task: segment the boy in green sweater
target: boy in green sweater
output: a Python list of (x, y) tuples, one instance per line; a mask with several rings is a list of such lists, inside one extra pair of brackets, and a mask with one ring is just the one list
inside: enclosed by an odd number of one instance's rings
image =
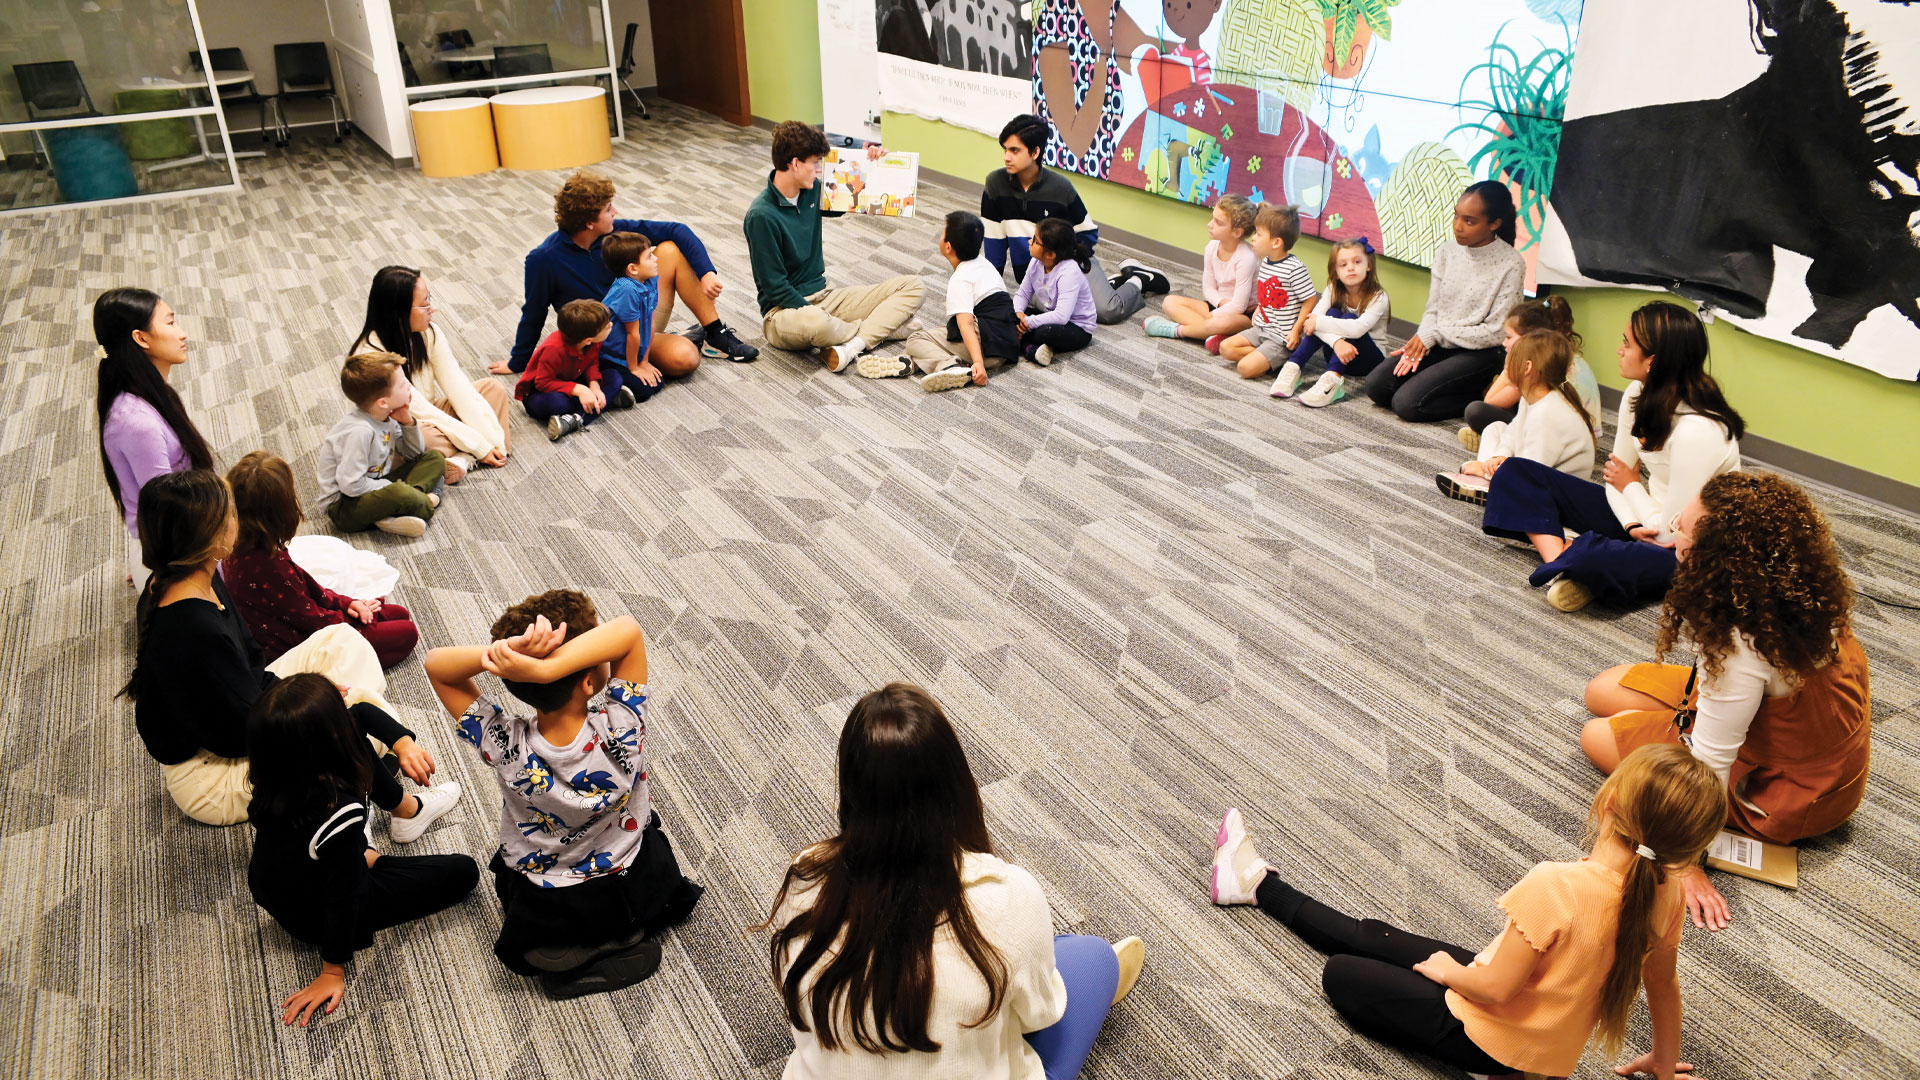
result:
[(822, 217), (840, 215), (820, 208), (819, 167), (828, 147), (824, 134), (809, 125), (789, 120), (776, 126), (772, 136), (772, 170), (766, 187), (750, 204), (743, 222), (767, 343), (781, 349), (817, 352), (830, 372), (844, 372), (874, 345), (899, 337), (923, 301), (926, 287), (918, 276), (902, 275), (869, 286), (827, 289), (822, 248)]

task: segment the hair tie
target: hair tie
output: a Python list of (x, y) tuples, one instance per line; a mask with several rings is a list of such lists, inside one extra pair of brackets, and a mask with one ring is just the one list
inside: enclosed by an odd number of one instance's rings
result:
[(1656, 860), (1656, 853), (1646, 844), (1643, 843), (1636, 846), (1636, 853), (1641, 857), (1650, 860)]

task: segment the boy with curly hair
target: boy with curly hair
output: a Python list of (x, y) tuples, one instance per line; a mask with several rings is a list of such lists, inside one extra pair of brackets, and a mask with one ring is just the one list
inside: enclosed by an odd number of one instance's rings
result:
[[(490, 645), (434, 649), (424, 665), (435, 694), (456, 722), (456, 731), (495, 773), (503, 796), (499, 847), (489, 865), (504, 920), (493, 951), (510, 970), (540, 979), (551, 997), (569, 998), (631, 986), (653, 974), (662, 959), (658, 934), (686, 920), (704, 890), (683, 876), (650, 798), (646, 754), (647, 658), (642, 630), (630, 616), (600, 625), (591, 600), (577, 591), (553, 589), (508, 608), (492, 626)], [(484, 671), (498, 676), (509, 693), (533, 709), (533, 716), (511, 713), (482, 694), (474, 680)]]
[(743, 343), (719, 318), (714, 304), (724, 287), (702, 242), (686, 225), (677, 222), (616, 218), (613, 183), (601, 174), (585, 169), (570, 176), (555, 197), (555, 230), (528, 254), (525, 261), (525, 300), (510, 358), (488, 367), (496, 375), (522, 372), (540, 339), (548, 314), (577, 299), (601, 300), (617, 277), (606, 267), (601, 249), (603, 238), (617, 230), (645, 235), (657, 252), (661, 293), (653, 324), (656, 333), (665, 329), (677, 294), (701, 325), (682, 334), (659, 334), (654, 343), (654, 363), (671, 378), (691, 374), (704, 356), (746, 362), (757, 358), (757, 349)]

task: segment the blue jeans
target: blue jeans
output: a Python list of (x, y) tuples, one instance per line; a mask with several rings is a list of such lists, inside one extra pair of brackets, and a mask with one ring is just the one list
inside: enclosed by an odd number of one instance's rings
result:
[[(1350, 373), (1357, 377), (1367, 376), (1385, 357), (1370, 335), (1348, 339), (1358, 352), (1352, 361), (1342, 361), (1330, 345), (1311, 334), (1303, 334), (1300, 342), (1287, 360), (1303, 367), (1320, 351), (1325, 350), (1328, 357), (1327, 370), (1336, 373)], [(1357, 313), (1345, 308), (1331, 308), (1317, 316), (1324, 318), (1351, 319), (1357, 318)]]
[(1605, 487), (1529, 459), (1509, 458), (1496, 472), (1489, 486), (1482, 531), (1491, 535), (1526, 541), (1530, 534), (1563, 535), (1563, 530), (1573, 530), (1578, 536), (1558, 558), (1539, 567), (1529, 577), (1536, 588), (1561, 575), (1588, 587), (1596, 600), (1619, 607), (1663, 598), (1678, 562), (1670, 548), (1633, 539), (1617, 519), (1607, 499)]
[(1108, 1013), (1119, 982), (1119, 962), (1111, 945), (1102, 938), (1083, 935), (1057, 935), (1054, 940), (1056, 964), (1067, 990), (1067, 1009), (1059, 1022), (1024, 1037), (1041, 1058), (1048, 1080), (1072, 1080), (1077, 1077)]

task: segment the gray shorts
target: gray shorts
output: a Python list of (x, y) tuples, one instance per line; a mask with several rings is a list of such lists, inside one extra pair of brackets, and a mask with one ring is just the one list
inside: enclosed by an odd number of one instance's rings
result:
[(1274, 328), (1268, 328), (1257, 325), (1243, 332), (1243, 335), (1253, 347), (1254, 351), (1259, 352), (1272, 366), (1277, 367), (1285, 362), (1293, 350), (1287, 345), (1286, 333)]

